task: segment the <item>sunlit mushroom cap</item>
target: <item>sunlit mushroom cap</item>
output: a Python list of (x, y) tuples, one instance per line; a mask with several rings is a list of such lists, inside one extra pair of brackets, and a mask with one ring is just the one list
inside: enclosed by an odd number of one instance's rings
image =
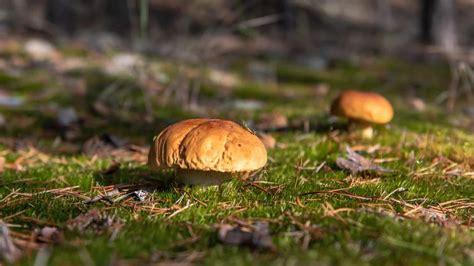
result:
[(388, 100), (382, 96), (376, 93), (350, 90), (342, 92), (332, 103), (331, 108), (331, 114), (353, 120), (378, 124), (384, 124), (389, 122), (392, 120), (394, 112), (392, 106)]
[(155, 139), (150, 151), (148, 159), (148, 164), (151, 168), (158, 169), (176, 168), (181, 169), (207, 171), (214, 171), (230, 173), (255, 171), (263, 167), (267, 161), (267, 153), (263, 144), (258, 137), (246, 129), (235, 123), (230, 121), (215, 119), (191, 119), (176, 123), (168, 127), (159, 134)]

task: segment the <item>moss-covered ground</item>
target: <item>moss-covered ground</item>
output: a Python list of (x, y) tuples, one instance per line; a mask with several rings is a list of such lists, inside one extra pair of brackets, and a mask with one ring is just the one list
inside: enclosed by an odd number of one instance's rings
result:
[[(197, 111), (192, 108), (180, 108), (179, 88), (195, 83), (207, 71), (195, 70), (185, 81), (172, 83), (183, 76), (173, 74), (173, 64), (154, 59), (169, 79), (162, 82), (155, 91), (142, 89), (156, 87), (152, 81), (144, 81), (135, 76), (107, 75), (95, 66), (73, 71), (58, 72), (50, 65), (33, 64), (18, 71), (0, 70), (0, 88), (11, 96), (21, 97), (25, 102), (19, 106), (0, 107), (7, 123), (1, 129), (0, 168), (0, 218), (8, 227), (16, 245), (23, 255), (16, 263), (28, 265), (45, 258), (50, 265), (114, 265), (168, 263), (218, 265), (474, 265), (474, 136), (467, 127), (451, 122), (463, 114), (446, 112), (434, 99), (449, 85), (449, 70), (444, 64), (426, 64), (376, 58), (367, 63), (359, 64), (336, 62), (326, 70), (313, 70), (282, 62), (269, 62), (273, 67), (273, 81), (258, 81), (249, 76), (240, 63), (229, 71), (241, 80), (230, 88), (210, 82), (202, 82), (198, 104), (205, 106)], [(290, 121), (308, 121), (313, 125), (329, 123), (327, 112), (332, 98), (347, 87), (378, 91), (390, 99), (395, 109), (395, 118), (388, 126), (377, 127), (374, 139), (365, 140), (339, 129), (325, 128), (306, 132), (299, 129), (271, 132), (278, 142), (277, 147), (268, 151), (269, 162), (253, 182), (235, 180), (218, 187), (185, 187), (174, 182), (172, 172), (152, 173), (145, 167), (147, 147), (155, 135), (167, 125), (188, 117), (209, 116), (252, 122), (265, 113), (276, 111), (286, 115)], [(220, 242), (216, 231), (219, 224), (252, 224), (258, 221), (268, 223), (275, 250), (267, 251), (245, 246), (233, 246)], [(394, 172), (353, 174), (336, 167), (336, 158), (345, 156), (346, 145)], [(106, 152), (84, 152), (81, 145), (90, 138), (106, 133), (115, 135), (137, 145), (135, 149), (112, 149)], [(102, 216), (113, 220), (102, 230), (70, 229), (70, 220), (93, 209), (98, 209)], [(55, 126), (55, 107), (74, 107), (81, 121), (66, 129)], [(257, 110), (217, 107), (236, 101), (256, 100), (263, 105)], [(58, 239), (38, 238), (38, 231), (46, 226), (57, 228), (62, 236)], [(143, 202), (131, 197), (120, 199), (120, 196), (139, 189), (150, 192)], [(109, 201), (104, 199), (88, 203), (83, 201), (112, 191), (121, 188)], [(422, 98), (428, 106), (425, 110), (417, 110), (409, 104), (413, 97)], [(74, 138), (60, 138), (63, 131), (77, 132)], [(118, 170), (103, 171), (119, 162)], [(2, 60), (10, 62), (12, 55), (4, 55)], [(317, 87), (327, 86), (329, 91)]]

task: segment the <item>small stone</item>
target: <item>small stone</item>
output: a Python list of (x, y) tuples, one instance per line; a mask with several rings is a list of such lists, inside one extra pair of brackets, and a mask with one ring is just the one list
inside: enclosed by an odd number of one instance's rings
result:
[(40, 236), (41, 237), (43, 241), (54, 242), (58, 242), (62, 237), (61, 232), (55, 227), (51, 227), (47, 226), (38, 230), (38, 236)]
[(299, 59), (298, 60), (300, 64), (313, 70), (319, 71), (327, 69), (327, 68), (329, 64), (328, 59), (320, 55), (306, 55), (306, 56)]
[(123, 53), (113, 56), (106, 66), (106, 72), (113, 75), (128, 74), (130, 75), (135, 72), (138, 68), (142, 67), (144, 63), (142, 58), (138, 55), (129, 53)]
[(222, 243), (227, 245), (242, 246), (246, 246), (260, 250), (275, 251), (276, 249), (273, 243), (272, 238), (269, 231), (268, 224), (261, 222), (257, 222), (251, 226), (253, 227), (248, 227), (240, 225), (235, 225), (225, 224), (219, 225), (217, 233), (218, 238)]
[(66, 72), (75, 70), (79, 69), (84, 68), (87, 66), (87, 62), (82, 58), (77, 57), (73, 57), (71, 58), (65, 58), (59, 63), (56, 64), (56, 67), (58, 71), (62, 72)]
[(416, 98), (411, 98), (408, 102), (409, 105), (417, 111), (422, 112), (426, 110), (426, 103), (420, 98), (418, 98), (414, 97)]
[(275, 69), (272, 65), (263, 63), (261, 62), (251, 62), (248, 67), (248, 71), (251, 78), (256, 81), (261, 82), (275, 82), (276, 80), (276, 76)]
[(6, 121), (5, 117), (1, 114), (0, 115), (0, 127), (4, 127), (6, 125)]
[(66, 108), (62, 108), (57, 111), (57, 122), (60, 127), (62, 127), (67, 128), (71, 126), (79, 120), (78, 116), (74, 108), (70, 107)]
[(466, 115), (470, 117), (474, 117), (474, 107), (467, 107), (463, 109), (463, 111)]
[(236, 99), (238, 100), (234, 100), (231, 104), (231, 108), (244, 111), (253, 111), (258, 110), (264, 107), (264, 103), (260, 101), (252, 99)]
[(209, 78), (212, 82), (225, 87), (235, 87), (239, 82), (239, 81), (238, 77), (232, 74), (231, 73), (216, 69), (210, 69), (209, 72)]
[(312, 89), (312, 94), (315, 96), (324, 96), (328, 94), (329, 90), (329, 86), (326, 84), (322, 83), (315, 85)]
[(276, 140), (271, 135), (262, 133), (258, 133), (257, 135), (267, 149), (274, 149), (276, 145)]
[(256, 126), (258, 129), (265, 130), (269, 130), (273, 129), (284, 128), (288, 126), (288, 118), (284, 115), (280, 113), (276, 112), (271, 112), (273, 113), (264, 114), (259, 121)]
[(44, 40), (38, 39), (31, 39), (26, 42), (24, 46), (25, 51), (29, 56), (35, 60), (48, 60), (53, 58), (57, 53), (55, 47), (50, 43)]
[(24, 103), (24, 99), (21, 97), (9, 95), (7, 92), (0, 90), (0, 106), (11, 107), (16, 107), (21, 105)]
[(5, 157), (1, 156), (0, 157), (0, 172), (4, 170), (6, 160)]

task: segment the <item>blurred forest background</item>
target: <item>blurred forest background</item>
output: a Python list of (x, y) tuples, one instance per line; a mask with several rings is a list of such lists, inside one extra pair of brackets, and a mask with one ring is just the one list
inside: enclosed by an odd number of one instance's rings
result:
[[(423, 110), (428, 102), (444, 109), (431, 117), (439, 120), (440, 114), (456, 109), (467, 115), (451, 124), (465, 128), (474, 128), (474, 76), (471, 66), (474, 62), (474, 0), (195, 0), (0, 0), (0, 104), (1, 108), (0, 125), (6, 125), (7, 135), (26, 136), (32, 131), (54, 129), (39, 136), (56, 137), (58, 129), (63, 140), (84, 140), (100, 131), (110, 132), (108, 126), (117, 125), (124, 135), (143, 134), (153, 136), (159, 127), (189, 116), (225, 117), (237, 120), (252, 120), (265, 103), (270, 109), (280, 100), (282, 112), (292, 115), (290, 99), (298, 100), (299, 105), (315, 96), (319, 102), (307, 102), (308, 106), (319, 106), (314, 112), (323, 112), (331, 98), (338, 90), (352, 88), (404, 95), (411, 108)], [(309, 89), (311, 96), (303, 96), (302, 86)]]
[[(28, 34), (58, 42), (67, 39), (74, 39), (83, 44), (99, 49), (128, 47), (165, 56), (183, 58), (187, 60), (210, 60), (223, 55), (240, 56), (244, 54), (295, 58), (298, 54), (307, 59), (308, 54), (321, 57), (344, 56), (351, 54), (371, 54), (412, 55), (420, 50), (419, 44), (431, 45), (427, 51), (436, 52), (443, 48), (451, 53), (465, 52), (474, 45), (474, 1), (470, 0), (264, 0), (199, 0), (193, 1), (169, 0), (0, 0), (0, 35), (3, 40), (14, 34)], [(463, 58), (473, 60), (472, 50), (469, 56)]]
[[(474, 265), (474, 0), (0, 0), (0, 264), (18, 261), (22, 265), (252, 265), (457, 265)], [(153, 137), (172, 123), (195, 117), (220, 118), (236, 121), (255, 133), (268, 149), (268, 164), (253, 178), (236, 178), (223, 186), (207, 188), (180, 186), (171, 171), (151, 171), (146, 165)], [(377, 92), (387, 98), (395, 110), (392, 122), (374, 127), (375, 139), (364, 139), (351, 130), (354, 123), (330, 116), (330, 102), (346, 89)], [(231, 156), (247, 154), (246, 150), (235, 152), (226, 144), (241, 145), (229, 134), (216, 165), (223, 160), (238, 164)], [(219, 142), (204, 138), (199, 147), (220, 150)], [(177, 155), (192, 154), (182, 147)]]

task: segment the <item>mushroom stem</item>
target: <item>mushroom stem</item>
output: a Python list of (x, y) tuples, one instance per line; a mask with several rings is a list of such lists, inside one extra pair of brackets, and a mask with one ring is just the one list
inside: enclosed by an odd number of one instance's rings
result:
[(373, 137), (373, 127), (369, 125), (367, 125), (363, 127), (361, 132), (362, 132), (361, 134), (363, 138), (368, 139), (372, 139)]
[(360, 135), (365, 139), (372, 139), (374, 134), (372, 124), (363, 122), (352, 120), (349, 121), (348, 130), (350, 132), (359, 132)]
[(205, 171), (185, 169), (176, 169), (176, 176), (178, 181), (188, 185), (195, 185), (208, 186), (219, 185), (230, 180), (232, 177), (232, 173), (227, 172), (209, 171)]

